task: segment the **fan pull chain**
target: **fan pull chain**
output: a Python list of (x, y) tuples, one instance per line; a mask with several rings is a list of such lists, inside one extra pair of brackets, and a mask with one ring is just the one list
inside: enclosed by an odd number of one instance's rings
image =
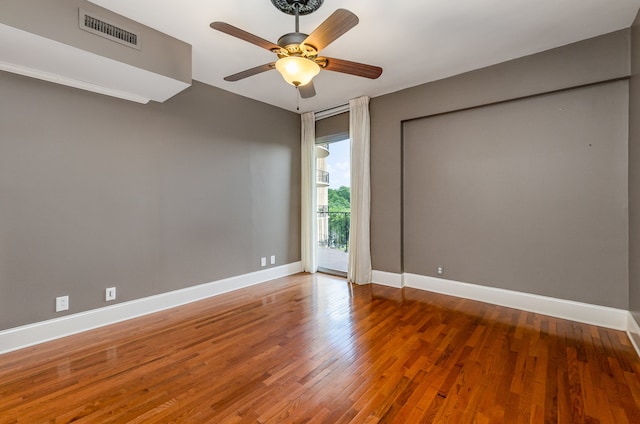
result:
[(296, 93), (296, 97), (297, 105), (296, 110), (298, 111), (300, 110), (299, 105), (300, 107), (300, 95), (299, 86), (296, 85), (295, 87), (297, 95)]

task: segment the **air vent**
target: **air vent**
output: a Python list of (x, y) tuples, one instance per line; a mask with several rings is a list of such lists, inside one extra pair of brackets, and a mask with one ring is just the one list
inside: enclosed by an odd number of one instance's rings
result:
[(79, 9), (79, 28), (102, 37), (139, 50), (141, 49), (138, 34), (137, 34), (105, 20), (81, 9)]

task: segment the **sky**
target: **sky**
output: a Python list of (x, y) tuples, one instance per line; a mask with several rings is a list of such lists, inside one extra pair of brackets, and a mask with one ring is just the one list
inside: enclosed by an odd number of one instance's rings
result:
[(350, 143), (348, 139), (343, 141), (332, 143), (329, 146), (329, 151), (330, 153), (326, 160), (329, 177), (330, 188), (337, 189), (341, 187), (341, 186), (350, 187)]

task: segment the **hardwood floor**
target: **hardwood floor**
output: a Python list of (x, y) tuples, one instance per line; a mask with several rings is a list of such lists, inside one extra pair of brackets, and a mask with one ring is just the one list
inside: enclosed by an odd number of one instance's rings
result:
[(397, 289), (379, 286), (354, 286), (337, 277), (300, 274), (177, 308), (0, 356), (0, 423), (371, 423), (640, 423), (640, 361), (623, 332), (407, 288)]

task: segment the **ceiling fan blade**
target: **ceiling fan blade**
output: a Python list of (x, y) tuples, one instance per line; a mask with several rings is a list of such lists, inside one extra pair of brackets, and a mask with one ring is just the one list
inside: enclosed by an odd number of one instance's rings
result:
[(323, 49), (353, 27), (358, 24), (359, 20), (357, 16), (348, 10), (344, 9), (338, 9), (330, 16), (304, 40), (302, 44), (313, 46), (318, 51)]
[(298, 86), (298, 88), (301, 98), (305, 98), (303, 99), (314, 97), (316, 94), (315, 88), (312, 80), (310, 82), (303, 86)]
[(318, 59), (318, 61), (326, 61), (326, 65), (322, 68), (327, 70), (344, 73), (367, 78), (374, 79), (378, 78), (382, 74), (383, 70), (381, 67), (354, 62), (341, 59), (323, 57)]
[(269, 41), (238, 28), (226, 23), (222, 22), (212, 22), (210, 25), (211, 28), (248, 42), (268, 50), (271, 51), (279, 51), (281, 47)]
[(223, 80), (233, 82), (255, 75), (275, 68), (275, 64), (274, 62), (262, 65), (252, 68), (246, 70), (226, 77)]

